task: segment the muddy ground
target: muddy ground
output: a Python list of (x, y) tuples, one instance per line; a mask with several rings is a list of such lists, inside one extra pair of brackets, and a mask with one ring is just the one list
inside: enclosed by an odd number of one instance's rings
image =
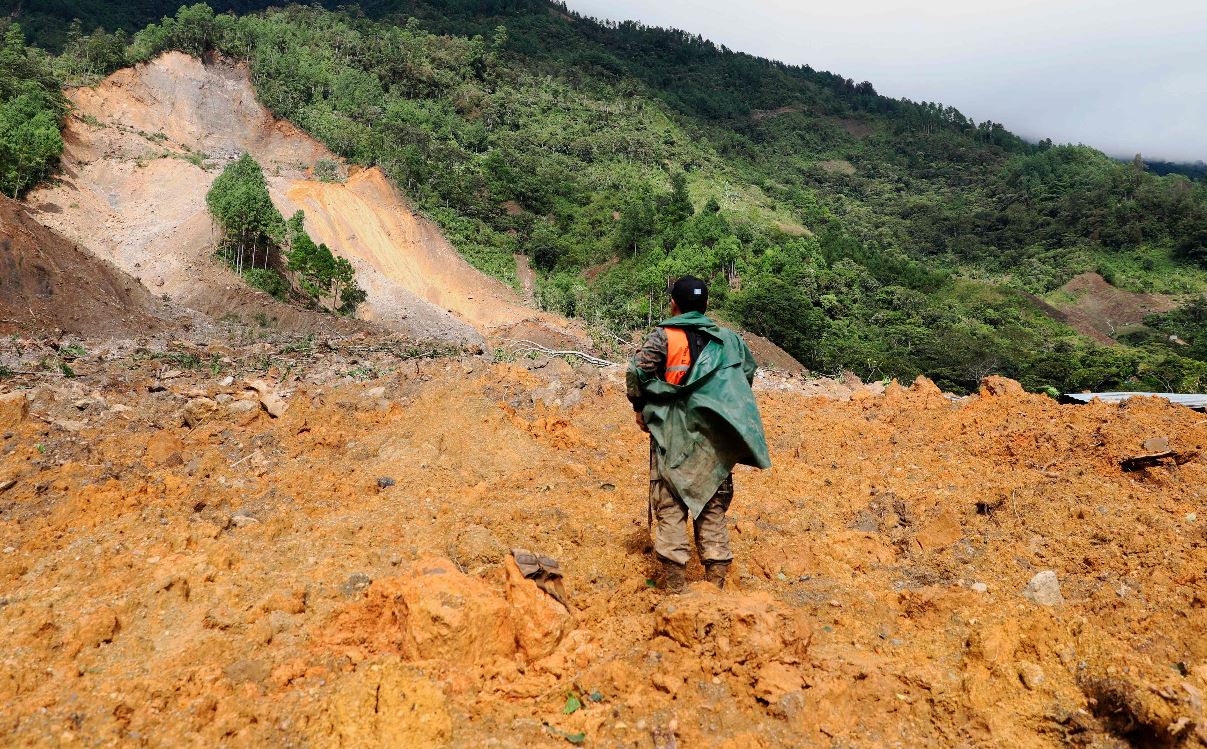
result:
[[(12, 374), (0, 382), (0, 718), (0, 743), (6, 746), (559, 747), (1203, 746), (1207, 739), (1202, 699), (1207, 686), (1207, 462), (1207, 416), (1155, 400), (1068, 407), (995, 379), (976, 397), (951, 400), (925, 381), (882, 389), (785, 377), (759, 382), (774, 467), (766, 472), (739, 469), (731, 520), (737, 557), (732, 585), (720, 593), (699, 582), (678, 598), (651, 586), (653, 565), (646, 549), (647, 446), (624, 399), (619, 373), (547, 359), (500, 362), (438, 353), (363, 335), (347, 338), (281, 337), (66, 344), (5, 338), (0, 360)], [(559, 558), (572, 607), (558, 605), (504, 562), (514, 546)], [(1119, 465), (1149, 437), (1166, 437), (1183, 459), (1128, 474)], [(54, 364), (69, 355), (72, 378)]]

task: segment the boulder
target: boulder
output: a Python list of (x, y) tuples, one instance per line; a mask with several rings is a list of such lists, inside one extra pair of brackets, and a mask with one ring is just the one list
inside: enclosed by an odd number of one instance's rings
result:
[(15, 427), (22, 423), (28, 415), (28, 401), (24, 392), (13, 392), (11, 393), (0, 394), (0, 427), (5, 429)]
[(184, 425), (193, 429), (211, 419), (217, 411), (219, 405), (214, 400), (204, 396), (190, 399), (185, 406), (183, 419)]

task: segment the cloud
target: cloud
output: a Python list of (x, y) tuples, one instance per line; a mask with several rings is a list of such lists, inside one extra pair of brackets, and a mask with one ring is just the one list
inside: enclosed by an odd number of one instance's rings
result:
[(873, 82), (879, 93), (954, 106), (975, 120), (993, 119), (1027, 138), (1086, 143), (1114, 155), (1183, 160), (1207, 160), (1207, 6), (1200, 0), (1003, 0), (989, 4), (970, 0), (849, 0), (821, 3), (792, 0), (645, 0), (568, 0), (570, 8), (585, 15), (681, 28), (737, 50)]

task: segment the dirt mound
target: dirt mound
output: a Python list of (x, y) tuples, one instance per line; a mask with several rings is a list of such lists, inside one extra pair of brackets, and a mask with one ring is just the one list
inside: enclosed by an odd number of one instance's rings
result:
[(1148, 314), (1173, 310), (1177, 306), (1174, 298), (1167, 295), (1130, 292), (1112, 285), (1096, 272), (1088, 272), (1077, 275), (1050, 296), (1052, 305), (1062, 314), (1055, 318), (1066, 323), (1076, 331), (1101, 343), (1112, 344), (1118, 335), (1130, 326), (1140, 325)]
[(0, 333), (29, 332), (60, 332), (89, 335), (125, 333), (132, 331), (155, 332), (164, 328), (170, 313), (137, 281), (31, 218), (21, 204), (0, 195)]
[[(263, 165), (274, 201), (286, 216), (299, 207), (307, 212), (307, 228), (315, 238), (352, 262), (368, 295), (362, 316), (416, 338), (478, 343), (494, 328), (532, 318), (555, 328), (562, 322), (524, 307), (514, 291), (474, 270), (451, 247), (431, 223), (417, 216), (377, 168), (353, 173), (346, 182), (324, 183), (308, 179), (318, 161), (337, 160), (324, 146), (289, 123), (276, 119), (256, 100), (246, 67), (220, 59), (201, 60), (179, 53), (167, 53), (148, 63), (117, 72), (95, 87), (68, 91), (76, 110), (64, 133), (66, 145), (61, 183), (32, 192), (27, 201), (40, 220), (139, 279), (153, 292), (216, 317), (230, 312), (233, 290), (244, 289), (241, 280), (212, 258), (215, 231), (204, 203), (205, 192), (226, 163), (246, 150)], [(245, 298), (261, 297), (259, 304), (272, 308), (273, 301), (249, 291)], [(291, 314), (280, 310), (269, 316), (285, 319)]]
[[(78, 740), (168, 745), (477, 746), (637, 745), (744, 746), (1205, 745), (1207, 677), (1204, 458), (1127, 473), (1119, 464), (1156, 435), (1182, 451), (1207, 448), (1207, 425), (1195, 412), (1154, 399), (1072, 406), (1022, 392), (1008, 380), (987, 381), (983, 393), (953, 402), (927, 381), (882, 390), (842, 384), (843, 399), (811, 396), (791, 386), (758, 387), (774, 468), (764, 472), (738, 469), (731, 521), (736, 562), (724, 593), (702, 587), (699, 564), (689, 567), (690, 594), (672, 600), (649, 584), (654, 568), (646, 549), (647, 439), (633, 427), (619, 371), (551, 365), (533, 371), (480, 358), (401, 360), (374, 341), (317, 343), (307, 354), (295, 342), (210, 343), (218, 363), (164, 373), (165, 358), (125, 349), (81, 368), (77, 380), (23, 378), (25, 406), (5, 408), (0, 458), (0, 621), (7, 649), (0, 657), (0, 743), (17, 746)], [(509, 548), (529, 548), (561, 561), (571, 609), (562, 609), (505, 563)], [(289, 406), (275, 418), (242, 380), (253, 377)], [(352, 363), (378, 378), (353, 382)]]
[(750, 348), (760, 367), (772, 369), (782, 372), (796, 374), (802, 374), (807, 371), (805, 366), (798, 361), (787, 352), (768, 339), (746, 331), (739, 331), (742, 337)]

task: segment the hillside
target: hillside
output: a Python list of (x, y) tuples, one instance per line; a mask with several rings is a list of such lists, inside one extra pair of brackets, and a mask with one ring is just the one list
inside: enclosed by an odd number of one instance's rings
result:
[(231, 287), (242, 283), (212, 259), (215, 230), (205, 204), (205, 194), (223, 164), (246, 151), (265, 164), (274, 201), (285, 215), (304, 208), (310, 234), (353, 262), (369, 295), (362, 316), (418, 339), (481, 342), (485, 334), (532, 319), (534, 326), (558, 324), (554, 318), (523, 307), (512, 290), (470, 268), (427, 221), (415, 217), (403, 198), (387, 184), (379, 169), (365, 169), (337, 182), (323, 183), (311, 177), (316, 164), (337, 160), (326, 148), (288, 123), (276, 120), (257, 102), (244, 67), (222, 60), (203, 61), (171, 52), (144, 65), (118, 72), (94, 87), (72, 89), (67, 93), (74, 109), (65, 129), (64, 180), (30, 192), (25, 199), (47, 223), (182, 305), (218, 317), (232, 312)]
[(165, 318), (173, 317), (139, 282), (39, 223), (16, 201), (0, 196), (0, 334), (14, 334), (32, 331), (59, 331), (78, 335), (127, 334), (131, 331), (156, 332), (165, 328)]
[[(107, 17), (97, 5), (63, 6), (125, 33), (67, 34), (53, 68), (65, 79), (85, 80), (172, 49), (198, 54), (214, 49), (247, 61), (258, 100), (353, 164), (379, 168), (478, 270), (514, 284), (516, 252), (527, 256), (536, 271), (536, 298), (547, 311), (579, 319), (622, 338), (661, 315), (665, 278), (688, 271), (709, 279), (723, 315), (778, 344), (816, 372), (851, 370), (865, 377), (930, 375), (944, 387), (968, 391), (988, 371), (1016, 376), (1030, 388), (1207, 390), (1198, 341), (1182, 347), (1159, 333), (1194, 311), (1160, 313), (1132, 328), (1129, 336), (1085, 339), (1033, 299), (1050, 295), (1079, 273), (1096, 272), (1123, 291), (1167, 295), (1173, 305), (1192, 305), (1207, 289), (1207, 187), (1178, 175), (1159, 176), (1084, 147), (1026, 143), (997, 123), (974, 123), (951, 107), (886, 98), (837, 74), (784, 65), (728, 50), (684, 32), (593, 22), (543, 2), (437, 3), (366, 2), (363, 15), (295, 7), (236, 18), (196, 6), (139, 31), (128, 10)], [(137, 23), (152, 20), (154, 3), (141, 7)], [(1080, 329), (1101, 330), (1108, 322), (1097, 318)]]

